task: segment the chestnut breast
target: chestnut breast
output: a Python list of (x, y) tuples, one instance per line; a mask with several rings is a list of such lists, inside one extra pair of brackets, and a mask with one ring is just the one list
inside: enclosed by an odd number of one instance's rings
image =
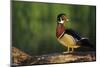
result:
[(56, 37), (59, 38), (61, 34), (65, 31), (64, 25), (60, 23), (57, 24), (56, 33)]

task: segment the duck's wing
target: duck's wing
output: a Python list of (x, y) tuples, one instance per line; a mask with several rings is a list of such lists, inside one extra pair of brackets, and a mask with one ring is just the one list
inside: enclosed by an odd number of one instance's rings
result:
[(66, 28), (65, 33), (70, 35), (74, 37), (75, 39), (80, 40), (82, 38), (79, 33), (71, 29), (67, 29)]
[(77, 39), (77, 44), (81, 46), (88, 47), (93, 49), (97, 48), (88, 40), (90, 39), (82, 37), (79, 33), (74, 30), (70, 29), (66, 29), (65, 32), (65, 33), (70, 35), (74, 38)]

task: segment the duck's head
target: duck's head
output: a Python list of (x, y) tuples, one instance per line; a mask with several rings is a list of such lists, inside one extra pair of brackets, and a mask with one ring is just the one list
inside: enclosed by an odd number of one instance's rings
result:
[(61, 13), (63, 14), (59, 14), (57, 17), (57, 23), (61, 23), (64, 24), (66, 20), (67, 22), (68, 20), (68, 19), (66, 15), (67, 14)]

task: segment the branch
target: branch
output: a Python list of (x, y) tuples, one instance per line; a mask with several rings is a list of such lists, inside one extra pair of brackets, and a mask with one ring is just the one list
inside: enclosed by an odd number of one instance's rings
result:
[[(30, 65), (45, 64), (50, 64), (61, 63), (65, 63), (80, 62), (86, 62), (95, 61), (96, 59), (96, 53), (92, 51), (90, 52), (79, 52), (65, 53), (59, 53), (49, 54), (38, 56), (31, 56), (27, 54), (16, 48), (13, 48), (12, 57), (13, 55), (13, 65)], [(16, 56), (14, 50), (16, 49), (17, 50), (16, 53), (17, 54)], [(18, 55), (17, 53), (18, 51)]]

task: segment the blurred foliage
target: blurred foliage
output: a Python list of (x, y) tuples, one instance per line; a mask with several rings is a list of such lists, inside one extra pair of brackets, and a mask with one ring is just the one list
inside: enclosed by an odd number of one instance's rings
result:
[(96, 45), (96, 13), (96, 8), (95, 6), (81, 5), (77, 5), (63, 4), (45, 3), (31, 2), (13, 1), (12, 2), (12, 46), (14, 46), (19, 48), (31, 54), (32, 55), (43, 54), (48, 53), (61, 52), (65, 50), (66, 50), (66, 48), (58, 43), (58, 42), (55, 35), (56, 31), (56, 27), (57, 21), (56, 19), (57, 15), (61, 13), (65, 13), (68, 17), (70, 22), (66, 23), (66, 28), (71, 28), (79, 32), (82, 36), (87, 37), (88, 37), (93, 44)]

